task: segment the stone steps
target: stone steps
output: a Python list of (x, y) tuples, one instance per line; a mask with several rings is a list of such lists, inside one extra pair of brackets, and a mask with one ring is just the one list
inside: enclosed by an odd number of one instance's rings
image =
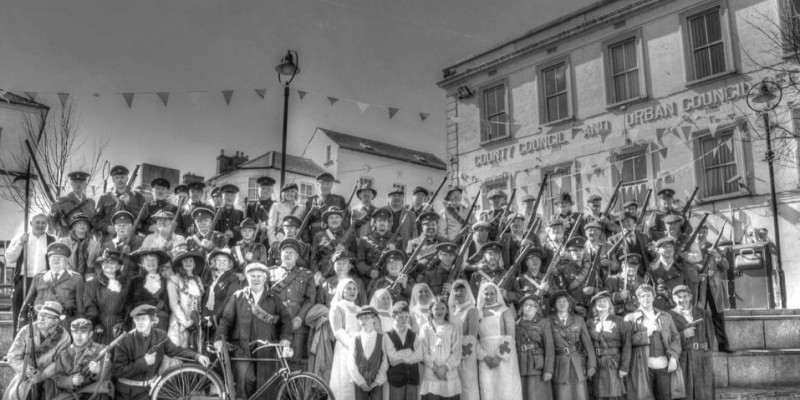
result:
[(800, 310), (780, 310), (726, 310), (725, 315), (726, 329), (730, 344), (730, 348), (735, 351), (744, 350), (767, 350), (796, 349), (800, 347)]
[(754, 388), (739, 387), (717, 388), (716, 399), (721, 400), (781, 400), (800, 399), (800, 386), (794, 385), (792, 386), (778, 386)]
[(716, 384), (718, 388), (733, 387), (752, 387), (791, 385), (800, 383), (800, 349), (785, 349), (781, 350), (756, 350), (740, 351), (733, 353), (713, 353)]

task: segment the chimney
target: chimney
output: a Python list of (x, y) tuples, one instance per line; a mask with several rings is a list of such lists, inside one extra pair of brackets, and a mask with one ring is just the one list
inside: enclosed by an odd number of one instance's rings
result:
[(220, 149), (220, 154), (217, 158), (217, 168), (216, 173), (219, 174), (227, 171), (232, 169), (232, 158), (224, 155), (224, 149)]
[(193, 182), (202, 182), (204, 181), (204, 177), (195, 174), (190, 172), (183, 175), (183, 183), (186, 184)]

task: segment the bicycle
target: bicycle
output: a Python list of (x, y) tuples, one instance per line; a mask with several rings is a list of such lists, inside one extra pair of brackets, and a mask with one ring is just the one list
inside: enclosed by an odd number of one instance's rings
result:
[[(235, 400), (234, 376), (231, 361), (272, 362), (276, 359), (254, 358), (230, 358), (228, 346), (224, 346), (220, 352), (213, 345), (209, 344), (208, 351), (217, 355), (216, 360), (206, 369), (192, 360), (182, 359), (183, 363), (164, 372), (151, 388), (150, 395), (151, 400)], [(270, 397), (281, 400), (312, 400), (335, 399), (327, 384), (316, 375), (303, 371), (291, 371), (286, 356), (280, 348), (280, 344), (257, 340), (252, 343), (259, 345), (253, 352), (268, 348), (276, 348), (281, 368), (252, 394), (248, 400), (255, 400), (267, 392), (274, 384), (278, 384), (276, 397)], [(222, 372), (222, 377), (213, 370), (218, 364)]]

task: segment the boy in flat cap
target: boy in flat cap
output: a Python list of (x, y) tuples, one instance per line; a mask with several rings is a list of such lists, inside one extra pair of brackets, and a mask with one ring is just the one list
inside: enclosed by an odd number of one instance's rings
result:
[(70, 231), (68, 235), (59, 239), (59, 242), (67, 245), (71, 251), (71, 256), (69, 260), (69, 269), (78, 273), (86, 279), (94, 275), (94, 265), (95, 261), (100, 255), (102, 251), (101, 244), (94, 237), (91, 233), (91, 223), (88, 217), (81, 213), (74, 213), (70, 221)]
[(129, 171), (126, 167), (118, 165), (111, 168), (110, 174), (115, 188), (110, 192), (103, 194), (98, 201), (95, 215), (93, 221), (94, 228), (103, 234), (105, 239), (113, 237), (115, 233), (114, 222), (111, 220), (116, 213), (123, 210), (128, 212), (132, 215), (137, 215), (146, 202), (145, 198), (141, 193), (134, 191), (128, 189)]
[[(58, 354), (68, 347), (70, 343), (70, 335), (61, 324), (62, 310), (61, 304), (56, 301), (47, 301), (36, 307), (37, 319), (31, 323), (20, 328), (9, 349), (6, 357), (8, 365), (13, 369), (14, 376), (4, 389), (3, 400), (52, 399), (57, 392), (53, 381), (48, 379), (52, 377), (52, 368), (48, 371), (46, 367), (53, 363)], [(34, 356), (36, 365), (30, 365), (28, 361)], [(28, 329), (33, 329), (32, 336)], [(33, 343), (30, 342), (33, 335)]]
[(390, 243), (391, 238), (392, 220), (392, 213), (390, 209), (386, 207), (375, 209), (371, 215), (372, 220), (371, 225), (372, 231), (358, 240), (356, 255), (356, 266), (359, 274), (367, 285), (373, 280), (379, 278), (381, 274), (386, 273), (379, 269), (377, 264), (384, 251), (400, 248), (401, 242), (397, 237), (394, 242)]
[(152, 217), (162, 210), (169, 212), (173, 215), (179, 210), (176, 206), (168, 201), (169, 191), (171, 186), (169, 181), (161, 177), (153, 179), (150, 183), (153, 199), (145, 203), (142, 210), (142, 215), (140, 224), (137, 228), (138, 232), (146, 236), (157, 231), (156, 220)]
[[(346, 201), (342, 196), (332, 193), (333, 186), (335, 182), (335, 178), (331, 173), (323, 172), (316, 176), (317, 185), (319, 194), (312, 196), (306, 200), (305, 209), (311, 213), (309, 223), (309, 232), (307, 237), (310, 241), (320, 232), (325, 230), (326, 226), (323, 215), (324, 212), (332, 207), (336, 207), (343, 212), (343, 216), (347, 214), (348, 205)], [(344, 221), (341, 225), (346, 229), (349, 225), (349, 221)], [(306, 234), (302, 231), (301, 234)]]
[(221, 187), (223, 202), (223, 206), (217, 210), (220, 214), (216, 225), (214, 229), (225, 234), (231, 242), (235, 242), (241, 239), (241, 235), (239, 231), (239, 226), (244, 217), (244, 213), (234, 207), (239, 191), (238, 187), (232, 184), (226, 184)]
[[(69, 247), (62, 243), (52, 243), (48, 248), (48, 262), (50, 269), (35, 276), (21, 311), (24, 315), (27, 307), (38, 306), (48, 301), (58, 302), (63, 308), (65, 326), (68, 326), (73, 319), (84, 316), (84, 278), (77, 273), (67, 269), (68, 259), (71, 254)], [(22, 314), (20, 320), (25, 319)]]
[[(665, 236), (667, 228), (664, 219), (668, 216), (673, 215), (682, 218), (681, 211), (674, 208), (674, 199), (675, 191), (670, 188), (664, 188), (657, 193), (659, 201), (659, 209), (654, 211), (647, 219), (645, 225), (646, 231), (652, 240), (655, 241)], [(687, 235), (691, 233), (691, 226), (683, 220), (680, 225), (680, 231)]]
[(268, 176), (263, 176), (256, 179), (258, 197), (256, 200), (249, 203), (245, 210), (245, 217), (254, 220), (257, 226), (257, 240), (268, 246), (267, 225), (270, 210), (274, 204), (273, 195), (275, 180)]
[(81, 213), (91, 220), (94, 216), (95, 212), (95, 201), (86, 194), (87, 182), (90, 174), (80, 171), (74, 171), (67, 174), (72, 191), (66, 195), (59, 198), (52, 205), (50, 211), (50, 227), (59, 238), (69, 235), (72, 216), (77, 213)]
[(72, 344), (59, 354), (55, 362), (49, 366), (54, 372), (54, 380), (59, 392), (58, 396), (52, 399), (57, 400), (88, 399), (96, 393), (96, 398), (102, 400), (109, 399), (114, 390), (113, 384), (108, 380), (99, 381), (103, 374), (103, 370), (106, 368), (103, 355), (101, 353), (105, 346), (92, 341), (93, 325), (88, 319), (79, 318), (70, 323), (70, 330), (72, 338)]
[(383, 341), (385, 336), (374, 329), (378, 315), (377, 310), (369, 305), (360, 309), (356, 315), (362, 328), (360, 332), (356, 334), (348, 350), (347, 368), (355, 388), (355, 400), (383, 400), (383, 386), (387, 380), (388, 361), (385, 353)]
[(255, 221), (249, 218), (245, 218), (239, 226), (239, 230), (241, 238), (233, 248), (232, 252), (240, 265), (246, 265), (252, 262), (257, 262), (266, 263), (268, 252), (266, 247), (261, 243), (256, 242), (256, 234), (258, 226)]
[[(278, 236), (284, 217), (288, 215), (293, 215), (302, 220), (307, 212), (306, 207), (298, 202), (298, 185), (295, 183), (287, 183), (281, 189), (281, 201), (273, 205), (270, 211), (268, 221), (268, 229), (267, 233), (269, 238), (270, 243), (279, 241)], [(299, 232), (298, 237), (302, 237), (303, 232)]]
[[(289, 310), (275, 293), (268, 288), (268, 277), (269, 271), (266, 265), (256, 262), (248, 265), (245, 269), (248, 286), (235, 292), (225, 307), (218, 328), (214, 345), (220, 352), (227, 341), (235, 346), (231, 356), (235, 358), (275, 358), (274, 348), (253, 351), (258, 346), (250, 343), (255, 340), (264, 340), (268, 342), (279, 342), (285, 349), (291, 345), (293, 337), (292, 316)], [(241, 360), (233, 362), (234, 374), (236, 381), (236, 399), (248, 399), (256, 389), (261, 386), (276, 373), (276, 364), (272, 362), (254, 362)]]
[(120, 340), (112, 355), (112, 365), (111, 374), (116, 378), (115, 393), (115, 400), (144, 400), (148, 399), (149, 390), (159, 377), (159, 370), (165, 356), (186, 358), (195, 360), (204, 367), (210, 364), (208, 357), (189, 349), (176, 346), (170, 340), (165, 331), (154, 327), (158, 319), (156, 307), (148, 304), (142, 304), (133, 309), (130, 314), (135, 326), (135, 332), (127, 335)]

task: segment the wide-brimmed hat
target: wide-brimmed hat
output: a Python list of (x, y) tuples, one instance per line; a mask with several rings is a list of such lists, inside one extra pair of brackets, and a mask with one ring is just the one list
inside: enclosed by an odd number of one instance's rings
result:
[(116, 250), (106, 249), (103, 253), (97, 260), (100, 264), (107, 261), (116, 261), (121, 264), (123, 263), (125, 256), (122, 252)]
[(377, 196), (377, 192), (375, 189), (368, 185), (364, 184), (359, 187), (356, 192), (356, 196), (360, 199), (363, 192), (368, 191), (372, 193), (373, 197), (373, 198)]
[(165, 264), (170, 262), (170, 258), (166, 251), (160, 248), (152, 247), (145, 248), (141, 248), (137, 250), (130, 254), (130, 258), (137, 264), (140, 264), (143, 257), (147, 255), (153, 255), (157, 256), (159, 265)]
[(235, 269), (237, 266), (237, 262), (234, 256), (229, 248), (216, 248), (209, 253), (207, 257), (207, 262), (209, 263), (213, 260), (220, 255), (226, 256), (230, 261), (232, 265), (231, 269)]
[(179, 272), (182, 268), (182, 260), (188, 258), (194, 258), (195, 262), (195, 270), (193, 274), (200, 276), (200, 272), (205, 266), (205, 260), (202, 254), (198, 252), (190, 251), (186, 251), (178, 254), (173, 257), (171, 266), (174, 272)]
[(327, 223), (328, 218), (333, 215), (343, 216), (343, 211), (337, 206), (330, 206), (328, 209), (323, 212), (321, 216), (321, 220), (326, 223)]

